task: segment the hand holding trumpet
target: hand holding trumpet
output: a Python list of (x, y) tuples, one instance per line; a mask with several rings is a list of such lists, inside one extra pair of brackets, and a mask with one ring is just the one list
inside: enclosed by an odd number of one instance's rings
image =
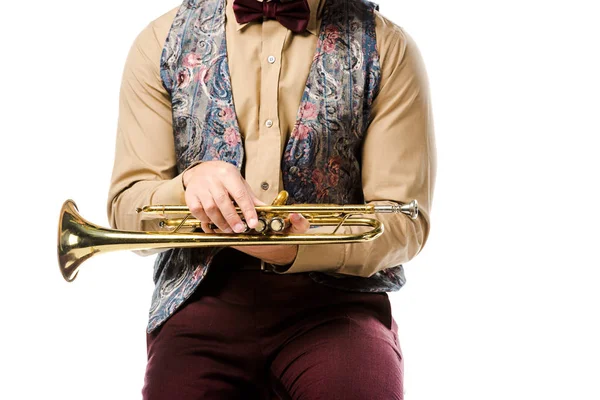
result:
[[(229, 163), (221, 161), (208, 161), (197, 165), (186, 171), (183, 176), (185, 191), (185, 200), (191, 214), (200, 222), (202, 230), (206, 233), (244, 233), (248, 228), (253, 229), (257, 228), (259, 221), (255, 207), (267, 205), (258, 199), (248, 184), (241, 175), (236, 167)], [(298, 245), (288, 245), (283, 244), (266, 246), (247, 246), (233, 247), (247, 254), (273, 264), (284, 265), (294, 262), (298, 249)], [(308, 232), (310, 224), (301, 214), (291, 213), (286, 224), (286, 229), (280, 233), (287, 234), (299, 234)], [(277, 198), (273, 205), (284, 205), (287, 198)], [(237, 205), (246, 222), (243, 221), (235, 206)]]

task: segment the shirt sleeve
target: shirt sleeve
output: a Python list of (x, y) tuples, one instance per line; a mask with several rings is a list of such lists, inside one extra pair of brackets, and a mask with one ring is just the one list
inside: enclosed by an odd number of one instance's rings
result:
[(150, 219), (144, 219), (135, 211), (137, 207), (154, 204), (168, 204), (181, 205), (185, 204), (182, 175), (177, 173), (173, 134), (170, 97), (163, 86), (160, 76), (160, 59), (164, 42), (168, 33), (168, 25), (162, 27), (152, 23), (140, 33), (134, 42), (125, 64), (120, 93), (118, 128), (117, 132), (114, 165), (108, 198), (107, 211), (111, 226), (118, 229), (138, 231), (157, 230), (156, 224)]
[[(436, 153), (428, 81), (421, 55), (413, 39), (403, 30), (377, 14), (377, 31), (381, 64), (380, 91), (372, 105), (370, 124), (365, 137), (362, 159), (362, 182), (365, 201), (371, 204), (407, 203), (414, 199), (418, 200), (420, 211), (418, 219), (414, 220), (403, 214), (378, 214), (374, 216), (384, 224), (384, 235), (372, 241), (346, 244), (322, 245), (300, 245), (295, 262), (283, 273), (292, 273), (312, 271), (332, 272), (355, 276), (368, 277), (381, 270), (407, 262), (417, 255), (426, 243), (430, 228), (430, 211), (435, 181), (436, 163)], [(355, 233), (365, 228), (345, 227), (341, 230), (345, 233)], [(331, 228), (316, 228), (320, 231), (331, 232)]]

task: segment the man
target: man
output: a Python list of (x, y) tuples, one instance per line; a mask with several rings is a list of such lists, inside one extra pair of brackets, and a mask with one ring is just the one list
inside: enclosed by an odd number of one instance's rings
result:
[[(233, 206), (238, 205), (249, 228), (256, 226), (255, 205), (268, 203), (285, 187), (292, 203), (390, 204), (418, 199), (421, 213), (416, 221), (404, 215), (377, 215), (385, 226), (385, 234), (374, 242), (353, 244), (255, 246), (224, 249), (174, 249), (158, 254), (154, 275), (156, 285), (148, 324), (148, 363), (143, 393), (145, 399), (251, 399), (255, 398), (310, 399), (402, 399), (403, 362), (386, 292), (397, 290), (405, 283), (401, 264), (410, 260), (424, 247), (429, 231), (429, 214), (435, 177), (435, 149), (426, 77), (416, 45), (404, 31), (379, 14), (374, 5), (362, 0), (302, 0), (261, 2), (254, 0), (185, 0), (183, 5), (152, 22), (136, 39), (126, 64), (122, 86), (115, 163), (108, 204), (109, 218), (113, 227), (130, 230), (157, 230), (157, 225), (132, 211), (143, 204), (187, 204), (206, 232), (219, 231), (233, 234), (245, 229)], [(306, 232), (309, 224), (300, 214), (292, 215), (290, 232)]]

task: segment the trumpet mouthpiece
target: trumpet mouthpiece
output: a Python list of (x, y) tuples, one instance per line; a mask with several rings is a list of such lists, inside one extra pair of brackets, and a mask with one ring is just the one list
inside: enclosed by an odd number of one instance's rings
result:
[(419, 209), (417, 200), (412, 200), (411, 202), (406, 204), (388, 205), (381, 205), (375, 206), (375, 211), (381, 213), (400, 213), (404, 214), (408, 216), (413, 220), (417, 218), (419, 213)]

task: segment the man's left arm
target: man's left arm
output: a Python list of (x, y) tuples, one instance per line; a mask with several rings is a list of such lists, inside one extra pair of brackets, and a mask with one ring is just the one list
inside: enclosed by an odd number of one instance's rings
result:
[[(367, 277), (381, 270), (407, 262), (419, 253), (427, 241), (430, 227), (429, 217), (435, 180), (436, 164), (436, 152), (427, 75), (421, 56), (415, 43), (405, 32), (378, 14), (378, 38), (381, 62), (381, 73), (380, 90), (372, 105), (370, 124), (365, 137), (362, 159), (362, 181), (365, 200), (371, 204), (407, 203), (414, 199), (418, 200), (420, 211), (418, 219), (414, 220), (403, 214), (379, 214), (375, 217), (385, 225), (385, 233), (375, 241), (346, 244), (322, 245), (300, 245), (295, 261), (285, 273), (320, 271)], [(365, 228), (353, 227), (343, 227), (344, 233), (357, 232)], [(320, 231), (330, 232), (332, 228), (315, 228)]]

